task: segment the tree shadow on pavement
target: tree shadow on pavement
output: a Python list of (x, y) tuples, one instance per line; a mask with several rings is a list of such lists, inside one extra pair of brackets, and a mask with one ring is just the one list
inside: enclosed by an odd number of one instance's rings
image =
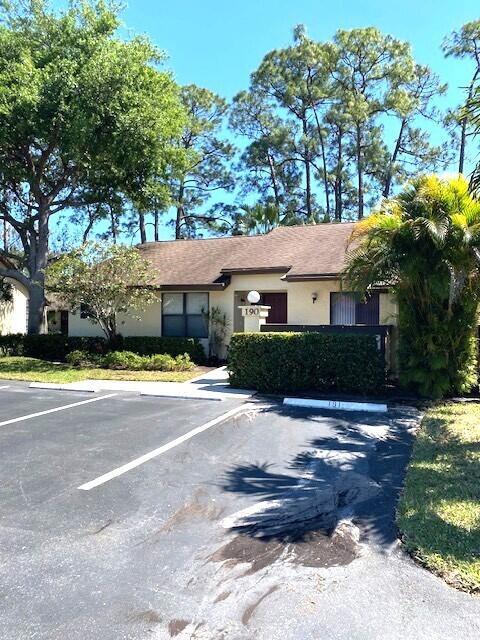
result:
[[(410, 452), (412, 438), (399, 413), (395, 416), (335, 413), (329, 414), (329, 435), (308, 440), (298, 453), (288, 462), (286, 472), (278, 472), (269, 461), (235, 466), (226, 470), (221, 482), (223, 491), (259, 497), (257, 504), (237, 514), (228, 527), (233, 531), (254, 538), (287, 542), (306, 540), (312, 532), (320, 532), (331, 537), (339, 522), (347, 518), (359, 526), (362, 534), (374, 540), (377, 545), (389, 546), (396, 540), (395, 510)], [(319, 412), (275, 407), (267, 410), (268, 414), (277, 414), (278, 419), (292, 421), (292, 428), (296, 428), (295, 419), (319, 421)]]

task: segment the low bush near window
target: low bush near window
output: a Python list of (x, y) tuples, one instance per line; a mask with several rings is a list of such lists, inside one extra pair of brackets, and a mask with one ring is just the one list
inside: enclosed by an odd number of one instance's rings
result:
[(269, 333), (254, 333), (234, 334), (230, 342), (228, 364), (231, 384), (236, 387), (257, 389), (262, 392), (275, 393), (288, 393), (302, 391), (334, 391), (361, 393), (373, 393), (382, 391), (385, 381), (385, 365), (384, 360), (378, 348), (375, 336), (365, 335), (343, 335), (312, 333)]
[(175, 357), (168, 354), (156, 354), (152, 356), (141, 356), (132, 352), (126, 351), (113, 351), (108, 353), (104, 356), (100, 356), (81, 350), (75, 350), (67, 355), (66, 360), (70, 365), (81, 368), (105, 368), (119, 370), (125, 370), (136, 371), (140, 370), (161, 371), (187, 371), (193, 369), (195, 366), (187, 353), (181, 354)]
[(187, 353), (195, 364), (204, 364), (206, 357), (205, 351), (199, 340), (195, 338), (162, 337), (152, 336), (126, 336), (120, 341), (123, 349), (137, 353), (144, 356), (149, 356), (159, 354), (168, 354), (174, 357)]
[(75, 350), (67, 354), (66, 358), (66, 362), (71, 365), (77, 367), (87, 368), (91, 367), (100, 366), (100, 364), (102, 357), (83, 350)]
[(195, 365), (190, 358), (189, 353), (183, 353), (185, 354), (180, 354), (176, 356), (175, 361), (175, 371), (187, 371), (193, 369)]
[(102, 358), (101, 363), (102, 367), (111, 369), (134, 370), (140, 370), (145, 368), (145, 358), (139, 355), (129, 351), (111, 351)]
[(143, 357), (145, 369), (155, 371), (186, 371), (191, 370), (195, 366), (187, 352), (174, 357), (168, 354), (156, 354), (149, 357)]
[(147, 370), (158, 371), (172, 371), (176, 370), (176, 363), (175, 358), (168, 354), (157, 354), (150, 356), (144, 356), (143, 359), (145, 363), (145, 367)]

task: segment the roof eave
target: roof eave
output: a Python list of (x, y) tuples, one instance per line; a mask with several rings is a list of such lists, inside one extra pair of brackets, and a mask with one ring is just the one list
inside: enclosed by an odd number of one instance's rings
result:
[(284, 273), (288, 272), (292, 265), (280, 265), (282, 266), (266, 267), (257, 267), (235, 268), (225, 268), (221, 269), (221, 273), (227, 275), (257, 274), (274, 273)]
[(296, 282), (294, 281), (332, 280), (338, 280), (342, 278), (340, 273), (318, 273), (316, 274), (286, 274), (282, 279), (287, 281)]
[(196, 284), (188, 283), (179, 284), (163, 284), (158, 286), (159, 291), (223, 291), (227, 287), (229, 283), (207, 283), (203, 284), (195, 283)]

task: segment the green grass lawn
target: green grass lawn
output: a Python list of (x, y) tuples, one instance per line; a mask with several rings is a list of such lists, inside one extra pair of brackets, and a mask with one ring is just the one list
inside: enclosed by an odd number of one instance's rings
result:
[(33, 358), (21, 357), (0, 357), (0, 379), (21, 380), (34, 382), (68, 383), (88, 379), (153, 381), (176, 382), (183, 382), (202, 374), (207, 368), (198, 367), (190, 371), (174, 372), (150, 371), (131, 371), (94, 368), (74, 368), (65, 363), (57, 364)]
[(449, 584), (466, 591), (480, 593), (480, 403), (446, 403), (427, 410), (419, 430), (407, 474), (405, 489), (399, 505), (398, 522), (407, 549), (425, 566), (445, 579)]

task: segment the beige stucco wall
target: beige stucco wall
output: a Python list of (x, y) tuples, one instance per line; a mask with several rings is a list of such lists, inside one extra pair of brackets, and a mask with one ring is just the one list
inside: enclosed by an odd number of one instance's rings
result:
[[(121, 314), (118, 320), (118, 331), (124, 335), (135, 336), (161, 336), (161, 297), (159, 292), (155, 302), (150, 305), (141, 313), (135, 311), (135, 315), (139, 316), (139, 320), (135, 318)], [(88, 336), (95, 337), (104, 335), (101, 329), (96, 323), (92, 323), (89, 319), (81, 318), (80, 312), (69, 312), (69, 335), (74, 336)]]
[[(330, 292), (340, 290), (340, 283), (336, 281), (287, 282), (281, 279), (281, 274), (248, 275), (234, 275), (228, 288), (224, 292), (210, 292), (210, 306), (217, 306), (225, 312), (230, 322), (230, 335), (233, 331), (233, 317), (235, 302), (234, 297), (236, 291), (242, 291), (257, 290), (263, 293), (270, 292), (282, 291), (287, 293), (287, 323), (292, 324), (330, 324)], [(317, 300), (313, 304), (312, 299), (312, 293), (317, 293)]]
[(74, 312), (76, 313), (69, 312), (68, 329), (69, 336), (77, 336), (94, 337), (104, 335), (98, 325), (91, 322), (87, 319), (81, 318), (79, 312)]
[[(283, 291), (287, 293), (287, 324), (330, 324), (330, 293), (342, 290), (339, 280), (320, 281), (290, 282), (283, 281), (280, 274), (269, 274), (267, 275), (240, 275), (232, 276), (231, 284), (224, 292), (210, 292), (210, 306), (217, 306), (225, 312), (230, 322), (230, 335), (233, 330), (234, 295), (236, 291), (248, 291), (253, 289), (263, 292)], [(391, 295), (386, 293), (381, 293), (379, 299), (381, 324), (396, 324), (396, 305)], [(318, 296), (314, 304), (312, 299), (314, 293)]]
[[(264, 293), (282, 291), (287, 293), (287, 323), (292, 324), (330, 324), (330, 292), (342, 290), (339, 280), (296, 282), (287, 282), (281, 279), (281, 274), (250, 274), (232, 276), (230, 285), (224, 291), (214, 291), (209, 293), (210, 308), (217, 307), (227, 315), (229, 326), (226, 344), (228, 344), (234, 328), (234, 310), (239, 301), (234, 299), (236, 292), (247, 292), (254, 289)], [(120, 318), (119, 331), (124, 335), (148, 336), (161, 335), (161, 296), (159, 292), (156, 302), (148, 307), (141, 315), (141, 321), (128, 317)], [(69, 335), (82, 336), (94, 336), (103, 335), (98, 326), (93, 324), (87, 319), (80, 319), (80, 313), (69, 314)], [(390, 294), (380, 293), (380, 324), (396, 324), (396, 305)], [(317, 298), (314, 304), (312, 301), (312, 296), (315, 292)], [(208, 340), (201, 340), (206, 348)]]
[(0, 303), (0, 335), (12, 333), (26, 333), (27, 327), (27, 318), (28, 290), (20, 283), (13, 279), (7, 278), (6, 280), (12, 284), (13, 288), (13, 302), (7, 303)]

